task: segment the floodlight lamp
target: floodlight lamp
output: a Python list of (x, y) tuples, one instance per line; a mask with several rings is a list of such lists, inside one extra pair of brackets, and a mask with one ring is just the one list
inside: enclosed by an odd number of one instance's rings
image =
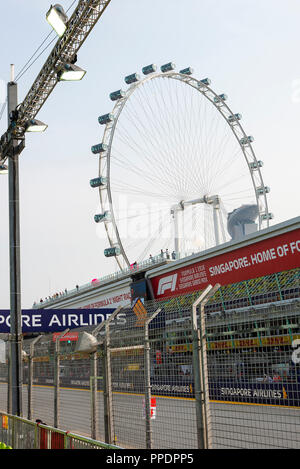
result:
[(26, 127), (26, 132), (42, 132), (46, 130), (48, 126), (49, 125), (47, 125), (40, 121), (35, 119), (31, 119), (31, 120), (27, 122)]
[(69, 63), (64, 65), (62, 69), (58, 71), (57, 76), (58, 80), (61, 81), (78, 81), (82, 79), (86, 73), (87, 72), (74, 64), (69, 64)]
[(7, 174), (8, 172), (8, 167), (6, 165), (2, 164), (0, 164), (0, 175), (3, 174)]
[(62, 37), (67, 27), (68, 18), (64, 11), (63, 7), (59, 4), (55, 4), (53, 7), (52, 4), (49, 10), (46, 15), (46, 18), (48, 22), (52, 27), (55, 31), (59, 37)]

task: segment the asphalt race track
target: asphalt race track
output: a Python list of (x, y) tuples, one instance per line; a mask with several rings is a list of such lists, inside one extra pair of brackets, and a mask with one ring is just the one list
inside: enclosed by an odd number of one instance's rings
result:
[[(300, 448), (300, 409), (258, 405), (240, 405), (210, 402), (210, 429), (209, 433), (212, 448), (263, 448)], [(156, 401), (155, 416), (152, 420), (153, 449), (197, 449), (195, 409), (195, 401), (192, 399), (157, 397)], [(145, 448), (144, 396), (140, 395), (121, 393), (113, 393), (114, 432), (116, 436), (115, 444), (127, 448)], [(90, 392), (87, 390), (60, 388), (60, 404), (59, 429), (68, 430), (81, 435), (91, 436), (90, 399)], [(54, 394), (52, 386), (33, 386), (33, 420), (38, 418), (49, 425), (53, 426), (54, 404)], [(97, 392), (98, 430), (97, 439), (104, 441), (103, 392)], [(7, 408), (7, 387), (6, 383), (0, 383), (0, 409), (5, 412)], [(27, 419), (27, 386), (23, 386), (23, 417)]]

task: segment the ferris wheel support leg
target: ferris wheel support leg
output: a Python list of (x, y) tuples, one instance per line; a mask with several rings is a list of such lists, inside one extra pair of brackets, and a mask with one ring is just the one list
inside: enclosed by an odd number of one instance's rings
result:
[(178, 209), (174, 208), (171, 213), (172, 213), (174, 222), (174, 247), (175, 253), (179, 255), (180, 253), (180, 242), (179, 233), (178, 214), (179, 213)]
[(221, 229), (222, 237), (222, 242), (225, 243), (226, 241), (226, 239), (225, 230), (223, 217), (222, 210), (219, 210), (219, 221)]
[(214, 223), (215, 241), (217, 247), (220, 243), (219, 224), (218, 217), (219, 219), (220, 214), (220, 210), (218, 202), (214, 202), (213, 207), (213, 217)]

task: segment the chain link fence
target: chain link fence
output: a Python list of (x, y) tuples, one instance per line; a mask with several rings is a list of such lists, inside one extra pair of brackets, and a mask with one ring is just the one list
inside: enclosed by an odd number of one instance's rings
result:
[[(155, 301), (144, 303), (139, 299), (130, 309), (117, 309), (109, 319), (96, 328), (73, 329), (71, 333), (45, 335), (22, 342), (26, 355), (23, 364), (23, 414), (30, 420), (40, 419), (49, 425), (126, 448), (180, 449), (207, 448), (300, 448), (300, 285), (299, 268), (291, 271), (227, 286), (170, 299), (159, 303)], [(8, 366), (0, 363), (0, 409), (9, 411)]]

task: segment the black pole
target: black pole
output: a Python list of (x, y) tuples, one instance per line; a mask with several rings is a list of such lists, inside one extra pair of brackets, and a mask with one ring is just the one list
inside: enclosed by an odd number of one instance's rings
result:
[[(9, 378), (11, 398), (11, 411), (13, 415), (22, 416), (22, 359), (21, 355), (22, 337), (21, 312), (20, 262), (20, 235), (19, 212), (19, 166), (18, 141), (11, 135), (11, 150), (8, 158), (9, 166), (8, 176), (9, 182), (9, 240), (10, 262), (10, 360)], [(10, 81), (7, 88), (8, 94), (8, 126), (11, 122), (11, 114), (16, 108), (18, 103), (17, 92), (17, 85), (14, 81)]]

